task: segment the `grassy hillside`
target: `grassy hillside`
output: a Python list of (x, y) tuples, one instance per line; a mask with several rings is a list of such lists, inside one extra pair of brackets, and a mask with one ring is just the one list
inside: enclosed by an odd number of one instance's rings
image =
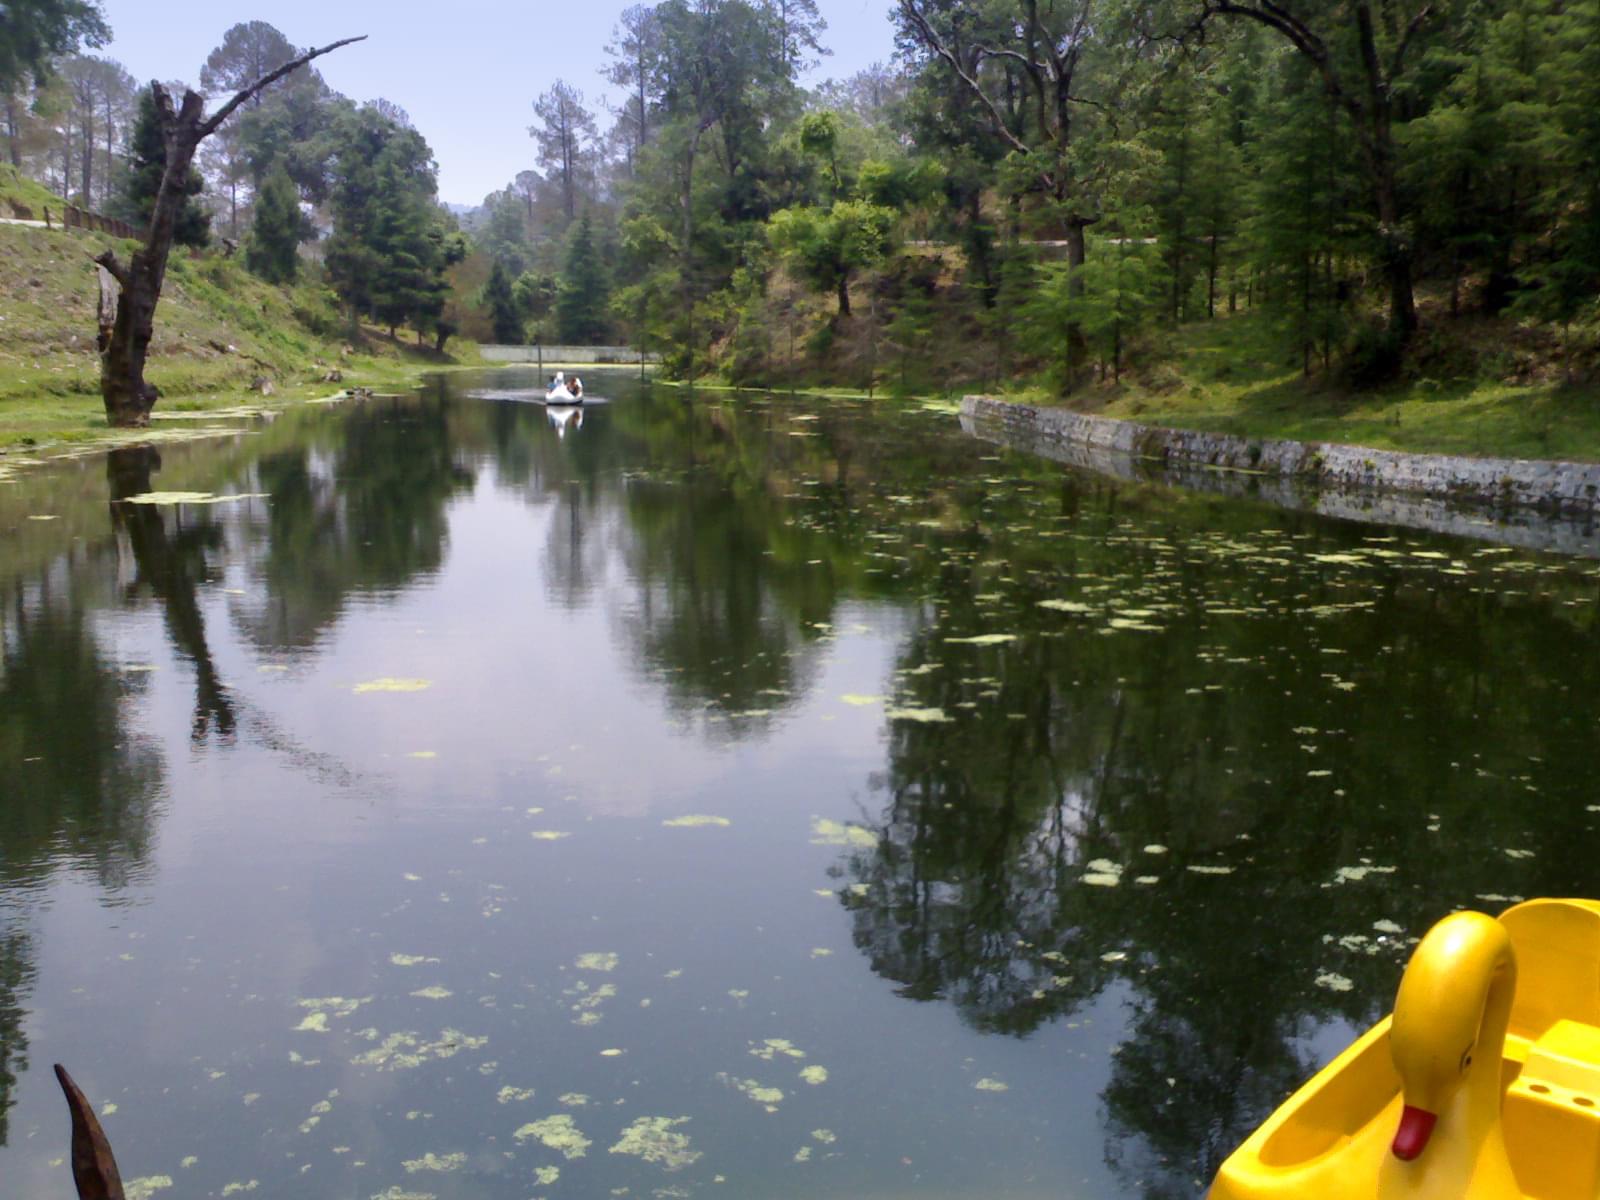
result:
[[(147, 376), (163, 393), (155, 414), (263, 402), (262, 387), (269, 386), (271, 403), (324, 394), (337, 388), (327, 377), (339, 371), (343, 385), (394, 385), (418, 372), (477, 357), (471, 343), (455, 343), (446, 358), (366, 330), (357, 345), (345, 341), (346, 328), (327, 291), (307, 284), (290, 290), (270, 286), (251, 276), (237, 259), (174, 252), (157, 317)], [(0, 446), (95, 439), (107, 432), (98, 387), (99, 361), (95, 352), (97, 279), (90, 257), (110, 241), (104, 235), (0, 225)]]
[(0, 163), (0, 217), (12, 217), (12, 203), (20, 204), (32, 210), (35, 219), (43, 219), (43, 208), (50, 208), (52, 221), (60, 221), (65, 205), (62, 199), (34, 180), (22, 174), (8, 163)]

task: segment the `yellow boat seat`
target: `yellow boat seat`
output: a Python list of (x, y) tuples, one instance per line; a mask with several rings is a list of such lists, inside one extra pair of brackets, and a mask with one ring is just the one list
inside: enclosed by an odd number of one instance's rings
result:
[(1582, 899), (1538, 899), (1515, 905), (1497, 918), (1509, 931), (1517, 963), (1518, 984), (1507, 1034), (1535, 1043), (1558, 1019), (1600, 1027), (1600, 902)]

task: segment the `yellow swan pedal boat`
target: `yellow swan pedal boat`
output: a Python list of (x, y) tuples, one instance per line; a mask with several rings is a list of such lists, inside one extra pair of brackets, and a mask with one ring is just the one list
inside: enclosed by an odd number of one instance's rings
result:
[(1393, 1013), (1362, 1036), (1283, 1104), (1221, 1167), (1210, 1191), (1210, 1200), (1523, 1200), (1596, 1200), (1600, 1195), (1600, 901), (1541, 898), (1516, 905), (1495, 918), (1477, 912), (1458, 912), (1437, 923), (1416, 947), (1399, 987)]

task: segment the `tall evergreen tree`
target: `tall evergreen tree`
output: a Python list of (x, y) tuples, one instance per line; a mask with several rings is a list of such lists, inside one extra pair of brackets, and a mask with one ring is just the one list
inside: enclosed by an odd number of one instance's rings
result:
[(561, 189), (564, 214), (568, 224), (575, 219), (579, 199), (588, 188), (592, 173), (593, 144), (597, 136), (593, 115), (584, 105), (582, 93), (563, 81), (558, 81), (533, 104), (540, 122), (529, 127), (529, 134), (535, 139), (539, 162)]
[[(166, 168), (167, 152), (152, 94), (147, 90), (141, 97), (130, 143), (131, 161), (122, 207), (124, 215), (135, 224), (148, 224), (154, 211), (157, 197)], [(197, 202), (205, 187), (200, 171), (190, 167), (184, 191), (187, 197), (177, 219), (173, 236), (176, 244), (188, 246), (204, 246), (210, 239), (210, 214)]]
[(489, 278), (484, 287), (483, 302), (489, 309), (495, 342), (499, 344), (519, 344), (523, 339), (521, 320), (513, 294), (512, 283), (504, 265), (497, 259), (492, 266)]
[(610, 288), (606, 270), (595, 243), (590, 215), (586, 210), (577, 223), (568, 244), (560, 288), (555, 307), (557, 335), (563, 344), (580, 345), (604, 343), (609, 335), (607, 312)]
[(245, 253), (247, 268), (271, 283), (285, 284), (295, 281), (298, 268), (298, 247), (306, 231), (306, 223), (299, 206), (299, 192), (283, 167), (279, 165), (264, 180), (257, 194), (250, 238)]

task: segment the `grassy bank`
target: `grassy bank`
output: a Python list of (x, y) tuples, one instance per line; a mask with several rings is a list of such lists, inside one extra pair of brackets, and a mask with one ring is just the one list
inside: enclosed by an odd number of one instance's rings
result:
[(1127, 372), (1120, 383), (1092, 385), (1062, 399), (1033, 386), (1000, 391), (1007, 396), (1156, 425), (1250, 436), (1338, 442), (1405, 451), (1503, 457), (1600, 460), (1600, 388), (1568, 383), (1558, 348), (1508, 321), (1477, 321), (1455, 327), (1448, 343), (1424, 330), (1424, 348), (1408, 377), (1374, 390), (1357, 390), (1341, 382), (1335, 372), (1307, 377), (1297, 363), (1287, 361), (1281, 340), (1259, 318), (1238, 317), (1187, 326), (1174, 332), (1150, 364)]
[[(1159, 425), (1249, 436), (1346, 443), (1405, 451), (1543, 459), (1600, 460), (1600, 329), (1593, 322), (1564, 329), (1510, 317), (1448, 316), (1448, 295), (1419, 294), (1423, 323), (1398, 380), (1375, 388), (1356, 387), (1337, 347), (1326, 370), (1319, 361), (1308, 376), (1301, 354), (1264, 313), (1245, 313), (1156, 330), (1127, 345), (1121, 380), (1095, 378), (1063, 396), (1016, 327), (980, 321), (955, 251), (945, 248), (899, 262), (891, 273), (864, 273), (852, 290), (854, 315), (838, 317), (832, 298), (807, 291), (777, 270), (752, 314), (754, 321), (712, 346), (707, 377), (697, 384), (729, 383), (862, 396), (871, 377), (874, 394), (952, 397), (978, 392)], [(911, 327), (893, 316), (908, 294), (923, 295), (921, 314)]]
[[(327, 291), (307, 284), (290, 290), (267, 285), (249, 274), (236, 258), (178, 252), (173, 255), (157, 319), (147, 376), (163, 393), (154, 413), (157, 422), (212, 410), (283, 405), (352, 386), (390, 388), (405, 385), (424, 371), (479, 361), (474, 345), (463, 342), (450, 346), (444, 356), (367, 329), (352, 343)], [(108, 242), (104, 235), (0, 225), (0, 450), (115, 440), (123, 436), (107, 427), (98, 390), (99, 361), (95, 349), (97, 282), (89, 257)]]

